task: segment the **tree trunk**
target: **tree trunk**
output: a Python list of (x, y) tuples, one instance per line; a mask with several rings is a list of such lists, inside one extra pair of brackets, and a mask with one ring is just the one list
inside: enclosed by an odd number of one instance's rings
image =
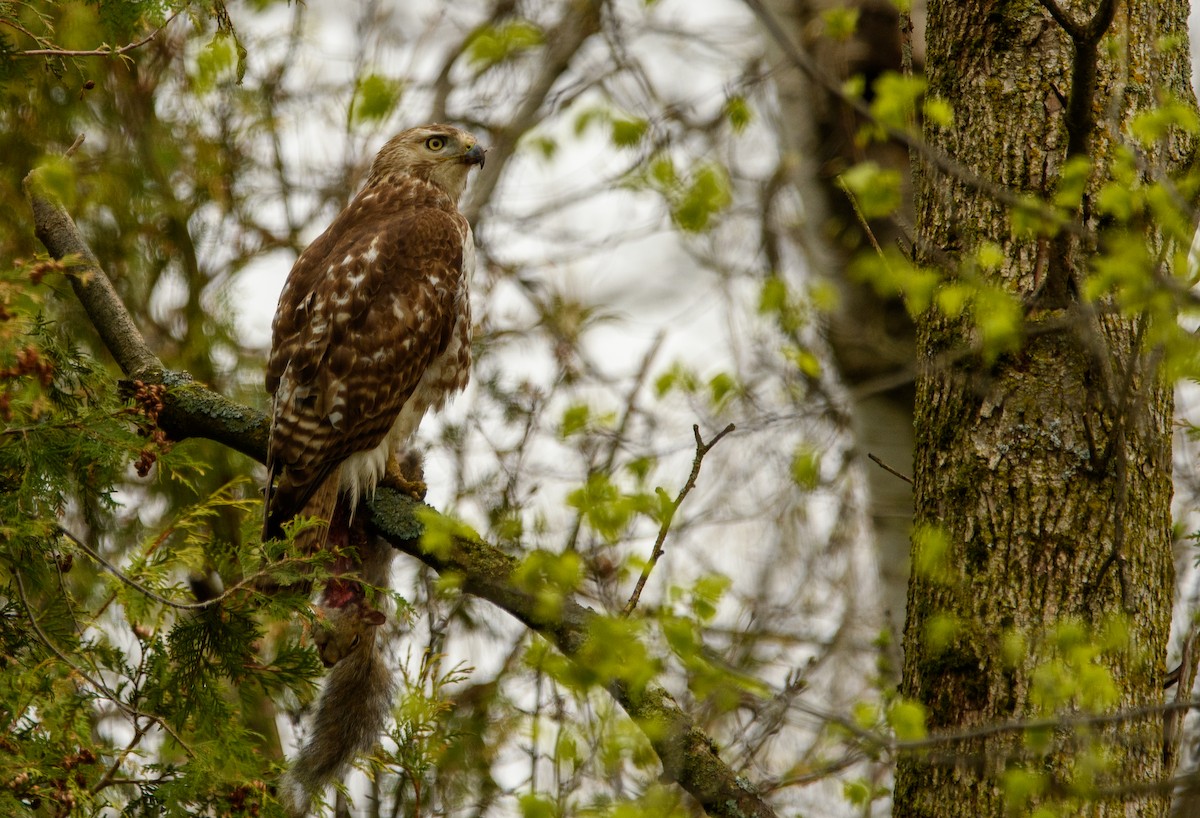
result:
[[(895, 816), (995, 816), (1029, 813), (1040, 803), (1063, 815), (1165, 815), (1170, 792), (1153, 787), (1167, 778), (1161, 713), (1105, 722), (1091, 716), (1161, 704), (1172, 605), (1170, 387), (1157, 376), (1142, 349), (1140, 320), (1091, 310), (1077, 294), (1097, 245), (1088, 195), (1078, 215), (1086, 229), (1049, 238), (1014, 232), (1011, 209), (978, 188), (925, 164), (917, 172), (919, 262), (1002, 286), (1025, 306), (1022, 347), (997, 357), (982, 354), (974, 322), (929, 312), (917, 328), (921, 364), (916, 400), (915, 513), (918, 528), (942, 533), (914, 535), (902, 691), (925, 707), (930, 732), (961, 738), (901, 757), (895, 783)], [(1073, 100), (1077, 47), (1044, 5), (990, 0), (933, 0), (929, 5), (926, 52), (930, 92), (954, 104), (954, 125), (926, 128), (926, 140), (981, 178), (1010, 191), (1050, 200), (1069, 151), (1092, 158), (1091, 194), (1106, 178), (1116, 142), (1131, 114), (1152, 107), (1162, 86), (1193, 105), (1186, 47), (1159, 54), (1159, 39), (1173, 34), (1186, 42), (1187, 4), (1181, 0), (1130, 0), (1118, 4), (1106, 37), (1088, 58), (1097, 68), (1092, 92)], [(1070, 717), (1077, 723), (1043, 731), (982, 731), (981, 727), (1044, 717)], [(967, 263), (983, 242), (999, 244), (1004, 261), (986, 273)], [(1108, 0), (1067, 4), (1062, 13), (1084, 25)], [(1176, 140), (1173, 154), (1147, 157), (1170, 170), (1178, 166), (1186, 146)]]

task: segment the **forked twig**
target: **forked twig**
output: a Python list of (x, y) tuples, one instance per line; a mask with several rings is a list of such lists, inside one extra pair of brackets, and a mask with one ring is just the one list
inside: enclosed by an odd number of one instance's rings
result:
[(690, 474), (686, 482), (670, 505), (668, 512), (664, 515), (651, 555), (636, 584), (633, 593), (621, 612), (622, 617), (628, 617), (637, 605), (645, 585), (658, 560), (664, 552), (665, 540), (676, 512), (686, 497), (695, 486), (704, 457), (722, 438), (735, 430), (735, 425), (730, 423), (706, 443), (703, 439), (698, 425), (693, 425), (693, 431), (696, 443), (696, 450)]

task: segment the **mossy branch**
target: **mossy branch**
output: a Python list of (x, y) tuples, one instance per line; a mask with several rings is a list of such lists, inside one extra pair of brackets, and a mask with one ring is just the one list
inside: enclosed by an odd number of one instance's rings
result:
[[(167, 371), (147, 345), (99, 263), (63, 205), (38, 184), (35, 171), (24, 181), (35, 222), (35, 232), (54, 259), (81, 259), (68, 278), (102, 340), (128, 378), (168, 386), (160, 419), (163, 429), (174, 439), (201, 437), (220, 442), (263, 463), (266, 457), (269, 421), (263, 413), (230, 400), (198, 384), (185, 373)], [(436, 511), (388, 489), (380, 489), (368, 507), (371, 524), (396, 548), (418, 559), (439, 573), (455, 575), (463, 591), (496, 605), (550, 641), (569, 659), (579, 660), (589, 640), (589, 623), (600, 615), (568, 597), (551, 617), (533, 593), (513, 581), (517, 560), (492, 544), (461, 536), (451, 537), (449, 547), (435, 552), (422, 548), (423, 516)], [(725, 818), (774, 818), (775, 813), (751, 785), (720, 759), (714, 743), (660, 686), (651, 685), (635, 690), (615, 682), (606, 689), (644, 732), (662, 762), (664, 774), (693, 796), (709, 815)]]

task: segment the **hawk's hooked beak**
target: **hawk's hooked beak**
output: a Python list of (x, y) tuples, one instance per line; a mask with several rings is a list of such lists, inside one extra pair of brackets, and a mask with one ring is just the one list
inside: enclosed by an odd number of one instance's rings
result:
[(476, 164), (483, 169), (485, 162), (485, 149), (477, 142), (464, 154), (461, 161), (466, 164)]

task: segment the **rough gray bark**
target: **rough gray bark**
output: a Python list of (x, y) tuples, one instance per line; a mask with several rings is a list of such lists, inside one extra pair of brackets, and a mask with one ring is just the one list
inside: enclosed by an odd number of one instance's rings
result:
[[(1054, 238), (1013, 235), (1008, 206), (953, 177), (926, 166), (917, 175), (920, 261), (950, 272), (984, 241), (999, 243), (1005, 262), (987, 277), (1026, 304), (1023, 346), (991, 363), (978, 353), (978, 340), (969, 323), (930, 314), (918, 326), (922, 372), (917, 383), (916, 522), (945, 531), (950, 550), (936, 570), (915, 573), (909, 586), (903, 693), (926, 706), (931, 730), (951, 734), (1042, 714), (1036, 701), (1037, 674), (1056, 659), (1054, 628), (1072, 620), (1094, 635), (1117, 622), (1128, 629), (1128, 645), (1099, 656), (1120, 694), (1101, 709), (1109, 712), (1161, 704), (1172, 603), (1170, 387), (1160, 381), (1141, 343), (1141, 321), (1097, 312), (1076, 296), (1098, 243), (1086, 200), (1078, 228)], [(1114, 50), (1078, 48), (1045, 3), (1003, 3), (992, 0), (937, 0), (929, 4), (927, 66), (931, 92), (955, 104), (954, 126), (925, 132), (930, 142), (983, 178), (1012, 191), (1050, 198), (1067, 155), (1087, 155), (1095, 161), (1091, 190), (1103, 179), (1118, 133), (1133, 112), (1153, 106), (1159, 84), (1190, 100), (1186, 48), (1161, 55), (1155, 43), (1169, 33), (1186, 37), (1187, 4), (1178, 0), (1130, 0), (1106, 23), (1112, 2), (1071, 3), (1062, 13), (1081, 23), (1094, 18), (1113, 39)], [(895, 786), (896, 816), (1026, 815), (1040, 800), (1073, 815), (1164, 815), (1169, 795), (1158, 786), (1171, 773), (1164, 761), (1162, 717), (1142, 715), (1087, 731), (1057, 730), (1044, 748), (1032, 749), (1020, 731), (999, 732), (900, 759)], [(1044, 791), (1025, 804), (1006, 804), (1004, 776), (1016, 767), (1043, 776)], [(1076, 792), (1090, 747), (1104, 753), (1090, 786)], [(1176, 154), (1148, 157), (1168, 168), (1179, 165), (1185, 145), (1175, 143)], [(958, 629), (942, 640), (929, 638), (939, 621)], [(925, 542), (914, 538), (914, 564), (921, 564)], [(1059, 712), (1082, 708), (1077, 694)]]

